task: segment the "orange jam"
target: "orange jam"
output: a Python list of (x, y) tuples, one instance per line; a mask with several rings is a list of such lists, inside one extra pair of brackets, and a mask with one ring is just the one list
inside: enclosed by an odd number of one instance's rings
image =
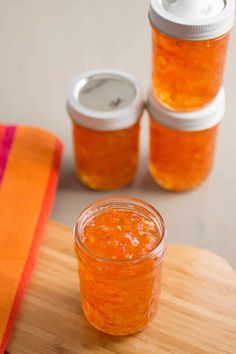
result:
[(116, 335), (125, 335), (137, 332), (147, 325), (157, 311), (160, 288), (161, 264), (164, 255), (165, 245), (164, 224), (159, 214), (155, 209), (143, 202), (127, 198), (110, 198), (96, 203), (82, 214), (75, 229), (75, 246), (78, 257), (81, 297), (82, 306), (86, 317), (91, 324), (103, 332)]
[(156, 98), (166, 106), (174, 110), (179, 111), (196, 109), (205, 105), (211, 101), (216, 95), (219, 90), (222, 83), (223, 74), (226, 57), (229, 34), (225, 34), (217, 38), (206, 40), (187, 40), (177, 39), (164, 34), (154, 28), (152, 29), (153, 39), (153, 64), (152, 75), (153, 87)]
[(132, 182), (136, 171), (138, 159), (138, 153), (139, 149), (138, 145), (139, 141), (139, 122), (128, 128), (114, 131), (98, 131), (85, 128), (73, 122), (74, 148), (77, 174), (82, 183), (90, 188), (98, 190), (109, 190), (123, 187)]
[(165, 189), (173, 191), (184, 191), (195, 187), (205, 180), (209, 174), (212, 168), (215, 150), (215, 146), (218, 124), (209, 129), (198, 131), (181, 131), (168, 128), (161, 125), (152, 119), (150, 119), (150, 172), (155, 182)]
[(139, 123), (144, 107), (144, 98), (141, 86), (133, 77), (126, 73), (115, 70), (100, 69), (86, 73), (72, 83), (68, 93), (67, 108), (69, 114), (72, 121), (76, 171), (78, 177), (87, 187), (97, 190), (108, 190), (121, 188), (131, 183), (135, 175), (138, 160), (139, 144)]

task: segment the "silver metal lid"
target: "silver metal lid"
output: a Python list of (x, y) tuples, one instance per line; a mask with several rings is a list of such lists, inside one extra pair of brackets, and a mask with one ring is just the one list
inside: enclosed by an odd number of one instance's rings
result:
[(150, 6), (149, 17), (152, 25), (162, 32), (179, 39), (192, 40), (200, 40), (216, 38), (228, 32), (233, 26), (235, 18), (235, 0), (150, 0)]
[(71, 118), (79, 124), (91, 129), (104, 131), (105, 130), (114, 130), (126, 128), (136, 123), (143, 109), (144, 101), (141, 87), (137, 81), (132, 78), (129, 74), (115, 70), (95, 70), (87, 73), (75, 80), (70, 87), (68, 97), (67, 107)]
[(223, 10), (225, 6), (225, 1), (223, 0), (166, 0), (162, 0), (163, 7), (168, 13), (183, 19), (197, 20), (206, 19), (213, 17), (220, 14)]

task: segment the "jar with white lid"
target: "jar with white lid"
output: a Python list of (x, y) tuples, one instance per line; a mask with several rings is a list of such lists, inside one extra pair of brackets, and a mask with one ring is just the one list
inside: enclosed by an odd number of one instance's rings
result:
[(151, 175), (156, 183), (165, 189), (172, 191), (184, 191), (196, 187), (204, 181), (208, 176), (212, 168), (215, 152), (215, 146), (218, 127), (220, 120), (223, 118), (225, 110), (225, 94), (222, 87), (218, 94), (211, 104), (201, 109), (190, 112), (175, 112), (163, 106), (156, 100), (152, 91), (150, 91), (148, 99), (148, 109), (150, 117), (150, 156), (149, 167)]
[(165, 255), (167, 234), (164, 222), (157, 210), (150, 205), (140, 200), (126, 197), (111, 197), (98, 201), (91, 205), (82, 212), (74, 228), (74, 244), (77, 257), (80, 282), (81, 303), (85, 316), (92, 325), (101, 331), (113, 335), (128, 335), (138, 332), (147, 326), (155, 316), (158, 310), (161, 285), (161, 277), (163, 260)]
[(72, 121), (76, 170), (78, 176), (81, 182), (91, 189), (100, 190), (109, 190), (123, 187), (130, 183), (134, 178), (138, 162), (139, 142), (139, 121), (143, 110), (144, 102), (143, 95), (140, 84), (128, 74), (117, 70), (95, 70), (87, 73), (78, 78), (71, 84), (68, 95), (67, 108)]
[(149, 16), (152, 27), (153, 58), (152, 71), (152, 78), (154, 93), (158, 100), (167, 107), (176, 111), (192, 110), (200, 108), (210, 102), (217, 94), (222, 84), (223, 75), (230, 29), (231, 29), (234, 23), (235, 15), (235, 0), (151, 0)]

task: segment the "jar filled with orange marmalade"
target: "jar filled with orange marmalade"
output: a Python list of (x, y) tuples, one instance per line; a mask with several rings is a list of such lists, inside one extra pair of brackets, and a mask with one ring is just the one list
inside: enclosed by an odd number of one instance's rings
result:
[(74, 238), (75, 248), (78, 259), (78, 267), (80, 282), (81, 303), (85, 316), (92, 325), (103, 332), (115, 335), (126, 335), (134, 333), (144, 328), (152, 319), (157, 311), (161, 284), (161, 268), (166, 246), (166, 234), (164, 222), (157, 210), (148, 204), (137, 199), (122, 197), (114, 197), (104, 199), (95, 203), (82, 212), (74, 229)]
[(223, 74), (225, 64), (229, 34), (234, 22), (235, 0), (151, 0), (150, 12), (149, 16), (152, 27), (152, 44), (153, 48), (152, 71), (152, 83), (155, 95), (158, 100), (167, 107), (176, 111), (192, 110), (197, 109), (209, 103), (217, 94), (222, 84)]
[(87, 73), (73, 82), (69, 90), (67, 108), (72, 119), (75, 161), (77, 175), (82, 183), (91, 188), (97, 190), (109, 190), (123, 187), (130, 183), (134, 178), (138, 162), (139, 142), (139, 123), (143, 108), (144, 103), (142, 91), (140, 85), (130, 75), (123, 72), (112, 70), (98, 70)]
[(212, 168), (215, 151), (215, 146), (218, 127), (220, 120), (223, 118), (225, 109), (225, 95), (224, 90), (222, 87), (218, 94), (211, 104), (201, 109), (190, 112), (175, 112), (167, 108), (154, 98), (153, 91), (150, 91), (148, 101), (148, 108), (150, 116), (150, 160), (149, 167), (151, 175), (156, 183), (165, 189), (172, 191), (183, 191), (191, 189), (197, 186), (205, 180), (209, 174)]

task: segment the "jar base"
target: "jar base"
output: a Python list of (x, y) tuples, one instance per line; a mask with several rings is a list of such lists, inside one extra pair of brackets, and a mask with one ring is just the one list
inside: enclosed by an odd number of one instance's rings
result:
[(83, 313), (86, 319), (90, 325), (100, 332), (104, 333), (104, 334), (112, 336), (123, 337), (133, 335), (142, 331), (149, 325), (147, 324), (135, 330), (125, 332), (119, 331), (107, 331), (101, 328), (97, 325), (95, 324), (90, 320), (89, 319), (85, 311), (83, 309)]
[[(133, 183), (133, 177), (129, 180), (119, 185), (107, 185), (102, 186), (95, 182), (96, 183), (91, 182), (91, 176), (81, 176), (81, 174), (77, 171), (75, 171), (78, 179), (83, 185), (91, 190), (99, 191), (101, 192), (115, 190), (121, 189), (126, 187)], [(95, 177), (94, 179), (96, 179)]]
[(208, 174), (204, 179), (203, 179), (200, 181), (190, 184), (191, 183), (187, 184), (182, 183), (177, 185), (173, 180), (172, 178), (164, 177), (157, 176), (155, 172), (153, 172), (151, 167), (150, 166), (149, 171), (151, 177), (156, 184), (163, 189), (170, 192), (178, 193), (191, 191), (197, 188), (205, 182), (209, 176)]

